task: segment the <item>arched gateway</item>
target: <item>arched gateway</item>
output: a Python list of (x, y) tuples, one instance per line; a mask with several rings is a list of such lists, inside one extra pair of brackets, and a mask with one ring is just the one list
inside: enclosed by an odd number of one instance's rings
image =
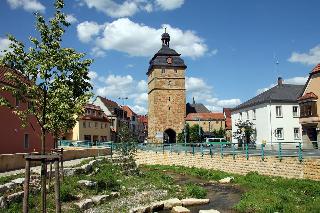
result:
[(170, 128), (164, 131), (164, 138), (163, 142), (166, 143), (176, 143), (176, 132)]

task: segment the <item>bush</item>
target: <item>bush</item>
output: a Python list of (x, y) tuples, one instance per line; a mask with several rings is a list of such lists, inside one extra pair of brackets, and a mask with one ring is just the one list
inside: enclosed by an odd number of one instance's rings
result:
[(186, 185), (187, 195), (192, 197), (195, 198), (200, 198), (198, 199), (205, 198), (207, 194), (207, 190), (202, 187), (192, 183), (189, 183)]

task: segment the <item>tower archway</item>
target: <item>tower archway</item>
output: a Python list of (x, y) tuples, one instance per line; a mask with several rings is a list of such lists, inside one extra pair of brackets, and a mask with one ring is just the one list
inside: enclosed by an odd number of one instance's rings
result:
[(164, 143), (176, 143), (176, 133), (173, 129), (169, 128), (170, 129), (166, 129), (164, 132)]

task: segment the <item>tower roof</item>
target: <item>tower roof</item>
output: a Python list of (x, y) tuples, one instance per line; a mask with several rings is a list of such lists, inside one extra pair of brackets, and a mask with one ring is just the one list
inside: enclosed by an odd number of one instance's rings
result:
[(150, 64), (148, 69), (147, 76), (153, 68), (166, 68), (170, 67), (183, 68), (187, 68), (187, 67), (184, 62), (184, 60), (179, 56), (182, 54), (177, 53), (177, 52), (169, 47), (170, 40), (170, 36), (166, 31), (164, 34), (163, 32), (161, 39), (162, 43), (162, 47), (161, 48), (153, 57), (150, 61), (149, 64)]

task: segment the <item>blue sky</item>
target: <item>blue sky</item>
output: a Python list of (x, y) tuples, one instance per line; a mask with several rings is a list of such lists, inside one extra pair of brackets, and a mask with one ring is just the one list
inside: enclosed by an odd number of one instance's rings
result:
[[(148, 62), (153, 55), (161, 46), (160, 36), (166, 26), (171, 36), (171, 47), (180, 52), (188, 67), (186, 74), (187, 101), (191, 101), (193, 96), (197, 102), (203, 103), (213, 111), (219, 111), (224, 107), (232, 107), (252, 97), (270, 87), (275, 83), (278, 76), (282, 76), (287, 83), (303, 84), (308, 74), (315, 65), (320, 62), (320, 34), (319, 25), (320, 15), (319, 11), (320, 1), (316, 0), (258, 0), (209, 0), (78, 0), (67, 1), (64, 10), (72, 24), (67, 30), (63, 42), (65, 47), (73, 47), (79, 51), (87, 53), (87, 58), (93, 58), (94, 62), (90, 68), (95, 93), (115, 100), (119, 97), (129, 97), (125, 104), (129, 105), (138, 113), (146, 113), (147, 105), (146, 85)], [(53, 11), (53, 1), (35, 0), (1, 0), (0, 5), (0, 49), (5, 49), (8, 45), (5, 34), (10, 33), (14, 35), (20, 40), (26, 42), (29, 35), (36, 35), (33, 12), (40, 11), (48, 18), (52, 17)], [(279, 60), (278, 69), (274, 63)]]

